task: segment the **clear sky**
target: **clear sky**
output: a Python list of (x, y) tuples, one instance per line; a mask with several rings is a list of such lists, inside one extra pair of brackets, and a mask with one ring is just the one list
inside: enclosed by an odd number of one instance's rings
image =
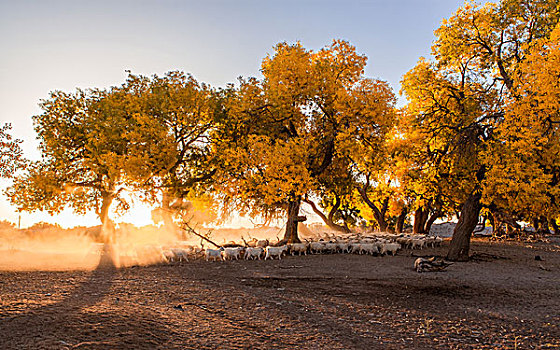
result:
[[(385, 80), (398, 92), (400, 79), (405, 72), (412, 68), (420, 56), (429, 56), (433, 33), (443, 18), (450, 17), (464, 1), (460, 0), (188, 0), (80, 1), (76, 0), (0, 0), (0, 124), (12, 122), (14, 136), (24, 140), (23, 149), (29, 159), (39, 158), (31, 116), (41, 113), (37, 103), (52, 90), (72, 91), (77, 87), (107, 87), (120, 84), (125, 80), (127, 68), (136, 74), (162, 74), (170, 70), (182, 70), (213, 86), (223, 86), (241, 76), (259, 76), (260, 62), (276, 43), (300, 41), (307, 48), (316, 50), (329, 44), (335, 38), (348, 40), (362, 53), (369, 57), (366, 75)], [(98, 224), (94, 214), (76, 219), (69, 212), (53, 219), (45, 214), (21, 214), (22, 228), (38, 221), (57, 222), (65, 226)], [(0, 194), (0, 220), (18, 221), (18, 215)], [(121, 219), (149, 225), (149, 211)], [(0, 179), (0, 189), (6, 188), (7, 181)]]

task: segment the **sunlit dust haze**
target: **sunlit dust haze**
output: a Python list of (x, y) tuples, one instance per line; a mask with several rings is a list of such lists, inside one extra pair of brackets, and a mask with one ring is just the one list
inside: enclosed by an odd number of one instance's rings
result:
[[(106, 235), (102, 231), (101, 226), (66, 229), (50, 224), (37, 224), (27, 229), (18, 229), (8, 222), (0, 222), (0, 270), (20, 271), (39, 270), (90, 270), (99, 267), (102, 259), (106, 259), (115, 267), (125, 267), (157, 264), (202, 257), (203, 248), (215, 248), (212, 244), (175, 226), (169, 227), (151, 225), (139, 227), (124, 223), (116, 225), (109, 244)], [(196, 230), (218, 245), (233, 244), (243, 244), (253, 239), (266, 239), (272, 242), (278, 241), (283, 233), (283, 227), (233, 228), (205, 228), (201, 227)], [(302, 238), (313, 237), (317, 234), (301, 224), (300, 230)], [(322, 226), (318, 231), (325, 232)]]

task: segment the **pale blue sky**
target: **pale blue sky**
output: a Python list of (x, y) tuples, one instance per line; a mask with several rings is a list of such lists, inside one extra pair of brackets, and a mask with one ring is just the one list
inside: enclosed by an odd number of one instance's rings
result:
[[(170, 70), (182, 70), (214, 86), (223, 86), (241, 76), (259, 76), (260, 62), (277, 42), (284, 41), (293, 42), (299, 40), (305, 47), (316, 50), (330, 43), (333, 38), (347, 39), (369, 58), (366, 74), (389, 82), (397, 93), (402, 75), (414, 66), (420, 56), (429, 56), (434, 31), (445, 17), (450, 17), (463, 2), (459, 0), (322, 0), (267, 0), (133, 1), (50, 1), (0, 0), (0, 123), (12, 122), (14, 136), (24, 140), (24, 151), (29, 158), (38, 158), (31, 116), (40, 113), (37, 103), (53, 89), (71, 91), (78, 87), (106, 87), (122, 83), (126, 77), (125, 68), (137, 74), (161, 74)], [(67, 212), (64, 217), (54, 218), (37, 214), (22, 214), (22, 227), (39, 220), (67, 224), (71, 217)], [(17, 214), (0, 195), (0, 219), (17, 220)], [(96, 218), (92, 215), (80, 219), (82, 224), (96, 224)], [(0, 179), (0, 188), (6, 187), (6, 181)]]

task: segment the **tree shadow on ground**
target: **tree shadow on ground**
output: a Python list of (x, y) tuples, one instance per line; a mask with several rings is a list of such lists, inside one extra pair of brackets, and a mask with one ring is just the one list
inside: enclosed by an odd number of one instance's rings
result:
[(189, 276), (192, 287), (189, 292), (184, 293), (182, 305), (192, 311), (196, 317), (213, 320), (205, 331), (208, 336), (201, 339), (192, 337), (188, 340), (202, 348), (208, 348), (214, 346), (238, 346), (252, 348), (294, 348), (309, 349), (325, 347), (343, 349), (366, 348), (370, 349), (383, 348), (383, 346), (375, 343), (373, 338), (365, 336), (352, 327), (347, 321), (327, 307), (322, 308), (317, 300), (310, 300), (309, 296), (295, 295), (292, 291), (283, 294), (284, 286), (272, 280), (244, 277), (244, 286), (239, 286), (239, 276), (228, 276), (224, 274), (217, 280), (207, 274), (208, 270), (203, 271), (185, 266), (183, 273)]
[(169, 333), (166, 328), (155, 321), (121, 310), (116, 310), (113, 304), (108, 305), (104, 299), (109, 295), (118, 271), (113, 261), (113, 253), (110, 245), (105, 245), (96, 268), (92, 271), (84, 282), (71, 291), (69, 295), (57, 302), (37, 308), (29, 309), (23, 314), (11, 315), (0, 315), (0, 349), (34, 349), (39, 348), (68, 349), (73, 348), (112, 349), (119, 348), (142, 349), (140, 348), (152, 349), (165, 342), (164, 336)]

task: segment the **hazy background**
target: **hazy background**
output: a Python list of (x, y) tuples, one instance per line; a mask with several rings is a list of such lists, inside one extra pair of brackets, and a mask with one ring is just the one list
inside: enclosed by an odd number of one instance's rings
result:
[[(31, 117), (41, 112), (37, 104), (53, 90), (73, 91), (77, 87), (107, 87), (121, 84), (126, 77), (125, 69), (143, 75), (162, 74), (170, 70), (181, 70), (191, 73), (196, 79), (218, 87), (235, 81), (238, 76), (259, 76), (260, 62), (276, 43), (300, 41), (307, 48), (317, 50), (329, 44), (333, 38), (347, 39), (369, 58), (366, 75), (387, 80), (397, 93), (401, 76), (414, 66), (419, 56), (429, 56), (433, 33), (444, 17), (450, 17), (463, 2), (459, 0), (338, 0), (275, 0), (123, 1), (48, 1), (0, 0), (0, 123), (9, 122), (13, 124), (12, 135), (24, 140), (23, 149), (28, 158), (39, 159)], [(57, 223), (65, 227), (80, 225), (98, 225), (95, 214), (78, 217), (67, 211), (56, 217), (51, 217), (44, 213), (21, 213), (21, 227), (27, 227), (38, 221)], [(151, 224), (149, 208), (140, 208), (116, 220), (142, 225)], [(6, 219), (17, 224), (18, 215), (1, 194), (0, 199), (0, 220)], [(10, 183), (5, 180), (0, 180), (0, 191)]]

